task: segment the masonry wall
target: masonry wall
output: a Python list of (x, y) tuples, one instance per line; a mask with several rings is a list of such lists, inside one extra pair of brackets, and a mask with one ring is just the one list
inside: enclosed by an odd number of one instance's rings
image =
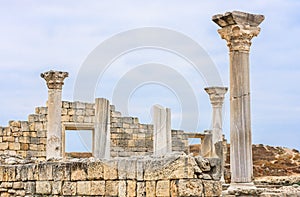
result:
[(222, 187), (219, 181), (221, 175), (220, 166), (220, 160), (216, 158), (207, 159), (181, 154), (182, 155), (175, 154), (165, 157), (150, 157), (150, 156), (135, 158), (117, 158), (109, 160), (92, 160), (92, 159), (61, 161), (53, 161), (33, 163), (25, 163), (21, 160), (15, 160), (16, 164), (12, 165), (4, 164), (0, 165), (0, 195), (3, 196), (93, 196), (220, 196)]
[[(47, 107), (37, 107), (34, 114), (29, 115), (27, 121), (9, 121), (9, 125), (6, 127), (0, 127), (0, 154), (17, 155), (27, 159), (36, 158), (43, 161), (46, 157), (47, 113)], [(153, 151), (153, 125), (149, 124), (140, 124), (138, 118), (128, 117), (122, 117), (121, 113), (115, 110), (115, 106), (111, 105), (111, 157), (118, 157), (139, 156), (148, 155), (152, 155)], [(73, 102), (63, 101), (62, 104), (62, 124), (75, 123), (93, 125), (95, 117), (94, 103)], [(179, 130), (172, 130), (172, 147), (173, 151), (183, 151), (188, 152), (188, 139), (184, 132)]]

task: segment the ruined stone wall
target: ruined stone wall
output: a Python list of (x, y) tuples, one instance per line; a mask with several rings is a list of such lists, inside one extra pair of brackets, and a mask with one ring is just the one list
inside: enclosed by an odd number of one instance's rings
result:
[[(47, 107), (37, 107), (34, 114), (29, 115), (27, 121), (10, 121), (8, 127), (0, 127), (0, 154), (18, 155), (27, 158), (35, 157), (43, 161), (46, 157), (46, 150), (47, 116)], [(122, 117), (121, 113), (115, 110), (115, 106), (111, 105), (111, 156), (114, 157), (118, 156), (121, 157), (134, 156), (151, 155), (153, 152), (153, 125), (149, 124), (143, 124), (139, 123), (138, 118), (128, 117)], [(75, 123), (93, 125), (95, 117), (94, 103), (73, 102), (63, 101), (62, 104), (62, 112), (61, 117), (63, 126), (69, 123)], [(183, 131), (172, 130), (172, 147), (173, 151), (183, 151), (188, 152), (188, 139)]]
[(64, 161), (52, 161), (32, 163), (28, 163), (24, 160), (9, 160), (15, 165), (3, 164), (0, 165), (0, 195), (3, 196), (93, 196), (220, 196), (222, 188), (220, 180), (220, 160), (216, 158), (206, 159), (199, 157), (194, 157), (183, 154), (172, 154), (165, 157), (150, 157), (150, 156), (130, 158), (117, 158), (109, 160), (76, 159)]

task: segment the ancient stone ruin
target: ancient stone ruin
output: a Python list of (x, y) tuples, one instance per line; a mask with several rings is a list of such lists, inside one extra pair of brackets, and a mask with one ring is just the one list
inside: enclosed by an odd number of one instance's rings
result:
[[(212, 129), (202, 132), (188, 132), (171, 129), (171, 110), (160, 106), (153, 106), (153, 124), (141, 124), (137, 117), (125, 117), (106, 98), (96, 98), (94, 103), (62, 101), (62, 94), (64, 79), (69, 76), (67, 72), (49, 71), (41, 74), (48, 87), (48, 100), (45, 106), (37, 107), (34, 114), (30, 114), (27, 121), (9, 121), (8, 127), (0, 127), (0, 152), (1, 156), (0, 171), (0, 196), (171, 196), (221, 196), (222, 192), (224, 158), (226, 147), (222, 133), (222, 108), (225, 95), (227, 91), (227, 87), (211, 87), (205, 88), (212, 106)], [(230, 51), (230, 96), (231, 116), (231, 184), (227, 192), (222, 194), (230, 196), (235, 195), (237, 190), (244, 189), (248, 191), (256, 188), (253, 183), (252, 168), (249, 75), (249, 52), (252, 38), (259, 33), (259, 25), (265, 17), (261, 15), (255, 15), (239, 12), (231, 12), (223, 15), (217, 15), (212, 18), (221, 28), (218, 33), (227, 41)], [(66, 131), (87, 130), (92, 132), (92, 151), (84, 154), (65, 152)], [(189, 154), (188, 138), (201, 138), (199, 157)]]

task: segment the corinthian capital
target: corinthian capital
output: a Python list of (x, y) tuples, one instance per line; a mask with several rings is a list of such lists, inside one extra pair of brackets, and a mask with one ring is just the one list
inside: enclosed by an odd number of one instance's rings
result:
[(62, 89), (64, 82), (63, 82), (66, 77), (68, 77), (68, 73), (67, 72), (55, 71), (51, 70), (47, 72), (41, 74), (41, 77), (45, 79), (47, 84), (47, 87), (50, 89)]
[(264, 20), (264, 16), (235, 11), (231, 12), (228, 12), (223, 15), (217, 15), (213, 16), (212, 20), (222, 28), (217, 31), (221, 36), (221, 38), (227, 40), (227, 45), (231, 51), (240, 51), (249, 52), (251, 44), (251, 39), (259, 34), (260, 30), (259, 24)]
[(225, 95), (228, 89), (227, 87), (207, 87), (206, 89), (205, 87), (205, 91), (208, 93), (212, 106), (215, 107), (222, 107), (224, 100)]

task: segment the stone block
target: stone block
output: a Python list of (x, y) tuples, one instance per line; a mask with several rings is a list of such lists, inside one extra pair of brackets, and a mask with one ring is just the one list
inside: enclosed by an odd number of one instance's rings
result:
[(62, 189), (62, 194), (65, 195), (76, 195), (76, 182), (72, 182), (67, 181), (63, 182)]
[(178, 195), (178, 189), (177, 184), (178, 186), (178, 180), (171, 180), (170, 183), (170, 196), (174, 197), (178, 197), (179, 193)]
[(108, 196), (116, 196), (118, 195), (119, 185), (119, 181), (106, 181), (105, 184), (105, 195)]
[(137, 160), (136, 165), (136, 179), (139, 181), (143, 181), (144, 179), (144, 162), (140, 160)]
[(43, 163), (42, 164), (38, 164), (39, 179), (40, 181), (45, 180), (53, 180), (52, 171), (52, 166), (51, 164)]
[(0, 188), (12, 188), (13, 187), (13, 183), (9, 182), (3, 182), (0, 184)]
[(25, 196), (26, 192), (25, 194), (25, 190), (16, 190), (16, 191), (15, 195), (18, 196)]
[(20, 150), (20, 143), (15, 142), (13, 143), (9, 143), (9, 147), (7, 147), (11, 150)]
[(1, 142), (0, 145), (0, 150), (4, 150), (8, 149), (9, 145), (8, 142)]
[(46, 181), (37, 181), (36, 184), (36, 193), (39, 194), (51, 194), (51, 188), (52, 190), (51, 183), (52, 182)]
[(103, 166), (104, 168), (104, 179), (107, 180), (114, 180), (118, 178), (117, 163), (116, 161), (106, 161)]
[(28, 122), (26, 121), (22, 121), (20, 122), (21, 126), (21, 131), (29, 131), (29, 129)]
[(75, 110), (73, 109), (68, 109), (68, 115), (74, 115), (75, 114)]
[(62, 108), (67, 108), (65, 109), (70, 108), (70, 103), (67, 101), (62, 101)]
[(55, 195), (61, 194), (62, 188), (62, 181), (54, 181), (52, 184), (52, 194)]
[(37, 137), (40, 137), (38, 138), (42, 137), (45, 138), (43, 137), (47, 137), (47, 131), (42, 129), (41, 130), (37, 130)]
[(194, 172), (197, 165), (195, 161), (192, 157), (183, 155), (170, 155), (172, 156), (161, 158), (157, 158), (154, 160), (149, 160), (151, 161), (145, 163), (144, 170), (144, 179), (147, 180), (154, 180), (173, 179), (194, 178)]
[(132, 180), (127, 180), (127, 196), (136, 196), (136, 181)]
[(77, 180), (86, 180), (87, 176), (87, 164), (85, 163), (72, 163), (71, 168), (71, 179), (72, 181)]
[(161, 181), (157, 181), (156, 188), (156, 196), (170, 196), (170, 181), (168, 180), (163, 180)]
[(137, 182), (136, 195), (138, 197), (145, 197), (146, 195), (146, 191), (145, 182)]
[(57, 163), (52, 166), (53, 173), (53, 177), (54, 181), (69, 180), (70, 180), (71, 176), (71, 166), (70, 168), (71, 164), (69, 163)]
[(121, 180), (119, 181), (118, 192), (118, 196), (121, 197), (126, 197), (127, 195), (126, 180)]
[(14, 142), (14, 140), (15, 138), (11, 136), (3, 136), (2, 140), (4, 141), (2, 142)]
[(36, 151), (37, 149), (37, 144), (29, 144), (29, 150), (31, 150)]
[(21, 151), (22, 150), (26, 150), (25, 151), (29, 149), (29, 144), (25, 143), (21, 143), (20, 146)]
[(182, 180), (184, 179), (180, 180), (179, 179), (178, 186), (178, 190), (179, 196), (185, 196), (183, 197), (192, 196), (202, 196), (203, 194), (203, 189), (202, 180), (200, 179), (190, 179)]
[(149, 197), (155, 197), (156, 195), (156, 189), (155, 191), (156, 187), (156, 182), (154, 181), (146, 181), (146, 196)]
[(90, 195), (105, 195), (105, 181), (91, 181), (91, 186)]
[(5, 181), (15, 181), (16, 173), (16, 167), (14, 166), (5, 166), (3, 169), (3, 175), (2, 180)]
[(62, 115), (61, 120), (63, 122), (69, 122), (70, 120), (70, 116), (68, 115)]
[(26, 182), (24, 183), (25, 185), (25, 193), (30, 194), (34, 194), (36, 191), (36, 182)]
[(87, 176), (88, 180), (96, 180), (103, 179), (104, 177), (104, 168), (103, 163), (97, 162), (92, 162), (87, 164)]
[[(42, 131), (43, 129), (43, 123), (41, 122), (35, 122), (35, 131)], [(43, 137), (42, 135), (41, 137)]]
[(78, 181), (77, 184), (77, 194), (80, 195), (90, 195), (91, 186), (91, 182), (89, 181)]
[(13, 182), (13, 187), (11, 188), (18, 189), (23, 189), (24, 187), (24, 183), (22, 182)]
[(85, 103), (76, 101), (74, 103), (74, 108), (79, 109), (85, 109)]
[[(22, 143), (28, 143), (26, 144), (30, 143), (30, 137), (28, 136), (29, 137), (25, 136), (27, 137), (19, 137), (19, 142)], [(24, 133), (24, 132), (23, 131), (23, 133)], [(29, 132), (28, 131), (28, 133), (29, 133)]]
[(221, 196), (222, 192), (222, 183), (219, 181), (209, 181), (203, 180), (204, 192), (204, 196)]

